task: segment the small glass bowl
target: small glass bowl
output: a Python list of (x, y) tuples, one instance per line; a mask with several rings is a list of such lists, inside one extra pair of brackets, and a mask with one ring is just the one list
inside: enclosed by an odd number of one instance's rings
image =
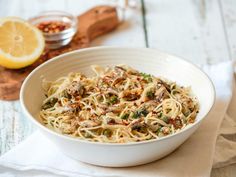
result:
[(39, 25), (40, 23), (54, 21), (58, 21), (63, 22), (69, 24), (69, 27), (66, 29), (62, 31), (54, 33), (49, 33), (43, 32), (43, 35), (45, 39), (46, 45), (47, 48), (52, 49), (56, 49), (66, 45), (69, 44), (73, 37), (77, 31), (78, 21), (76, 17), (66, 12), (60, 11), (46, 11), (39, 14), (39, 15), (29, 19), (29, 22), (35, 26)]

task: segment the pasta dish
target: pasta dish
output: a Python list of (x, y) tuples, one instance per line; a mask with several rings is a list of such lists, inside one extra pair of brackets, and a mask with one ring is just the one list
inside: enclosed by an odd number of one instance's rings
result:
[(126, 65), (119, 65), (105, 68), (95, 65), (91, 68), (95, 71), (96, 76), (88, 77), (80, 73), (71, 73), (52, 82), (46, 81), (43, 82), (43, 87), (45, 91), (46, 98), (43, 103), (40, 113), (40, 118), (47, 127), (62, 134), (87, 140), (96, 142), (117, 143), (123, 143), (143, 141), (154, 139), (173, 134), (183, 129), (187, 126), (195, 121), (199, 109), (199, 105), (197, 99), (192, 93), (190, 87), (179, 86), (174, 82), (148, 74), (140, 72)]

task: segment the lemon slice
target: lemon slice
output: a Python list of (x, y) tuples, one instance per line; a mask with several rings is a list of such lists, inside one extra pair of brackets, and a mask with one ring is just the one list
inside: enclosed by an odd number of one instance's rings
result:
[(44, 39), (42, 33), (35, 27), (31, 25), (27, 22), (19, 18), (15, 17), (8, 17), (0, 19), (0, 65), (1, 65), (7, 68), (16, 69), (25, 67), (35, 62), (39, 57), (42, 53), (44, 48)]

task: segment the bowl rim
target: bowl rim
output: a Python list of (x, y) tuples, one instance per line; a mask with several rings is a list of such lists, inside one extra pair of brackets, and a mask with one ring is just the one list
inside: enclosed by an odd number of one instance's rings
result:
[[(167, 139), (170, 139), (182, 134), (186, 131), (187, 131), (201, 123), (207, 116), (212, 109), (215, 103), (216, 95), (216, 93), (214, 85), (211, 79), (210, 78), (201, 68), (194, 64), (181, 57), (156, 49), (150, 48), (134, 47), (112, 46), (99, 46), (97, 47), (93, 47), (81, 49), (62, 54), (51, 59), (47, 61), (40, 65), (31, 72), (25, 79), (21, 87), (20, 92), (20, 103), (24, 113), (28, 119), (30, 119), (36, 126), (50, 134), (66, 140), (83, 143), (90, 144), (98, 145), (117, 146), (130, 146), (144, 144), (149, 143), (153, 143), (157, 141), (163, 141)], [(81, 139), (62, 134), (59, 133), (51, 129), (50, 129), (43, 125), (32, 116), (28, 111), (24, 103), (24, 91), (28, 81), (34, 74), (35, 73), (43, 67), (55, 61), (68, 56), (68, 55), (72, 55), (77, 53), (94, 51), (99, 50), (109, 50), (112, 49), (117, 49), (122, 50), (120, 49), (129, 50), (145, 50), (146, 52), (150, 51), (155, 52), (157, 52), (166, 56), (174, 57), (176, 61), (177, 60), (193, 67), (205, 77), (205, 79), (209, 81), (210, 88), (212, 93), (211, 105), (209, 109), (202, 117), (202, 118), (187, 126), (183, 129), (176, 133), (155, 139), (147, 140), (138, 142), (118, 143), (117, 143), (95, 142)]]

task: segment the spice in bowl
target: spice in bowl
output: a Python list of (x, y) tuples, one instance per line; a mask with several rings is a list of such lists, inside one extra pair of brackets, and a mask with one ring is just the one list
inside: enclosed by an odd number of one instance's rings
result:
[(44, 21), (46, 22), (42, 22), (36, 25), (38, 29), (40, 29), (42, 32), (52, 34), (52, 33), (56, 33), (61, 32), (67, 29), (71, 26), (70, 24), (62, 21)]
[(50, 49), (56, 49), (66, 45), (69, 44), (75, 34), (76, 34), (77, 30), (78, 22), (77, 17), (74, 16), (66, 12), (58, 11), (48, 11), (46, 12), (40, 13), (39, 15), (29, 20), (31, 24), (32, 24), (42, 31), (46, 43), (46, 47)]

